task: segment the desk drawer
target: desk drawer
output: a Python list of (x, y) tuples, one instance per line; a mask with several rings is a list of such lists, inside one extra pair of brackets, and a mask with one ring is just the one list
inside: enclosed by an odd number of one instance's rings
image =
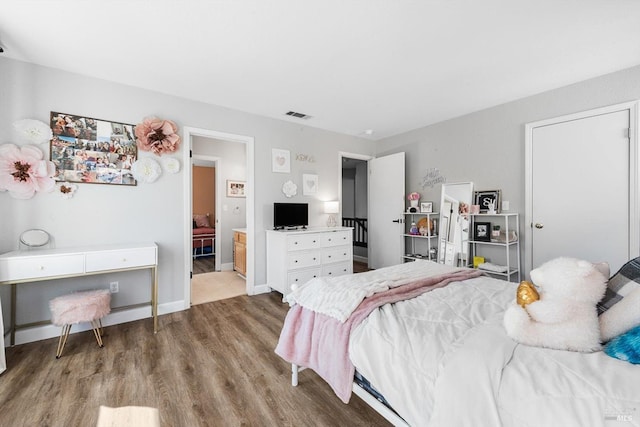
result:
[(131, 268), (135, 267), (152, 265), (156, 265), (156, 252), (155, 248), (142, 248), (138, 249), (112, 251), (108, 251), (97, 253), (86, 253), (86, 272), (93, 272), (106, 270)]
[(76, 255), (41, 257), (6, 259), (0, 261), (0, 282), (21, 280), (28, 279), (36, 279), (44, 277), (79, 274), (83, 274), (84, 262), (84, 255)]
[(296, 251), (288, 254), (288, 270), (309, 267), (320, 265), (321, 261), (321, 255), (319, 251), (302, 251), (300, 252)]
[(322, 234), (322, 246), (327, 247), (343, 245), (348, 244), (350, 245), (352, 241), (352, 230), (341, 230), (343, 231), (330, 232)]

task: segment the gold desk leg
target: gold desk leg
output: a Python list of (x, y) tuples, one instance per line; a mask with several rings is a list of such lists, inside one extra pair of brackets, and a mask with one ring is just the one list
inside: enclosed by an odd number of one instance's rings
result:
[(15, 347), (16, 323), (16, 314), (17, 296), (16, 294), (17, 290), (17, 286), (15, 283), (11, 285), (11, 303), (10, 328), (11, 332), (10, 337), (10, 345)]
[(152, 294), (151, 298), (152, 308), (153, 325), (154, 335), (158, 330), (158, 289), (157, 270), (157, 266), (152, 267)]

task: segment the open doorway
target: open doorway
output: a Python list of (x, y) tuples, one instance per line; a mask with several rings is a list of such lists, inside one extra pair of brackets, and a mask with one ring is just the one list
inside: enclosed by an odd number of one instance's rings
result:
[(342, 226), (353, 227), (353, 256), (354, 262), (353, 269), (354, 273), (368, 271), (368, 253), (369, 249), (368, 234), (368, 161), (370, 157), (356, 154), (340, 153), (341, 176), (340, 183), (340, 197), (342, 209)]
[[(190, 276), (185, 284), (185, 301), (188, 306), (245, 294), (252, 294), (254, 286), (253, 279), (253, 206), (252, 190), (253, 182), (253, 138), (194, 128), (185, 128), (185, 141), (189, 143), (191, 157), (186, 160), (190, 171), (186, 185), (188, 198), (185, 208), (189, 252), (187, 263)], [(240, 275), (236, 270), (234, 237), (238, 236), (238, 232), (243, 232), (243, 271)], [(197, 220), (208, 223), (210, 230), (201, 237), (195, 231), (198, 227)], [(204, 194), (203, 200), (195, 200)]]

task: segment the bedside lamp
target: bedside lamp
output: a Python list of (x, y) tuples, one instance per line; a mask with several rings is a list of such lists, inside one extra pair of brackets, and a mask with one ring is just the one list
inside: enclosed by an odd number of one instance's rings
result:
[(327, 226), (331, 227), (335, 227), (337, 224), (336, 220), (335, 215), (339, 213), (339, 201), (325, 201), (324, 204), (324, 213), (330, 214), (327, 220)]

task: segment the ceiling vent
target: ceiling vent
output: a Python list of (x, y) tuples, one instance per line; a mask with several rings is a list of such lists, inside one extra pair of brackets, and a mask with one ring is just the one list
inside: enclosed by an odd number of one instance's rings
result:
[(301, 113), (293, 111), (287, 111), (289, 112), (285, 113), (286, 115), (297, 118), (304, 119), (309, 119), (313, 117), (302, 113)]

